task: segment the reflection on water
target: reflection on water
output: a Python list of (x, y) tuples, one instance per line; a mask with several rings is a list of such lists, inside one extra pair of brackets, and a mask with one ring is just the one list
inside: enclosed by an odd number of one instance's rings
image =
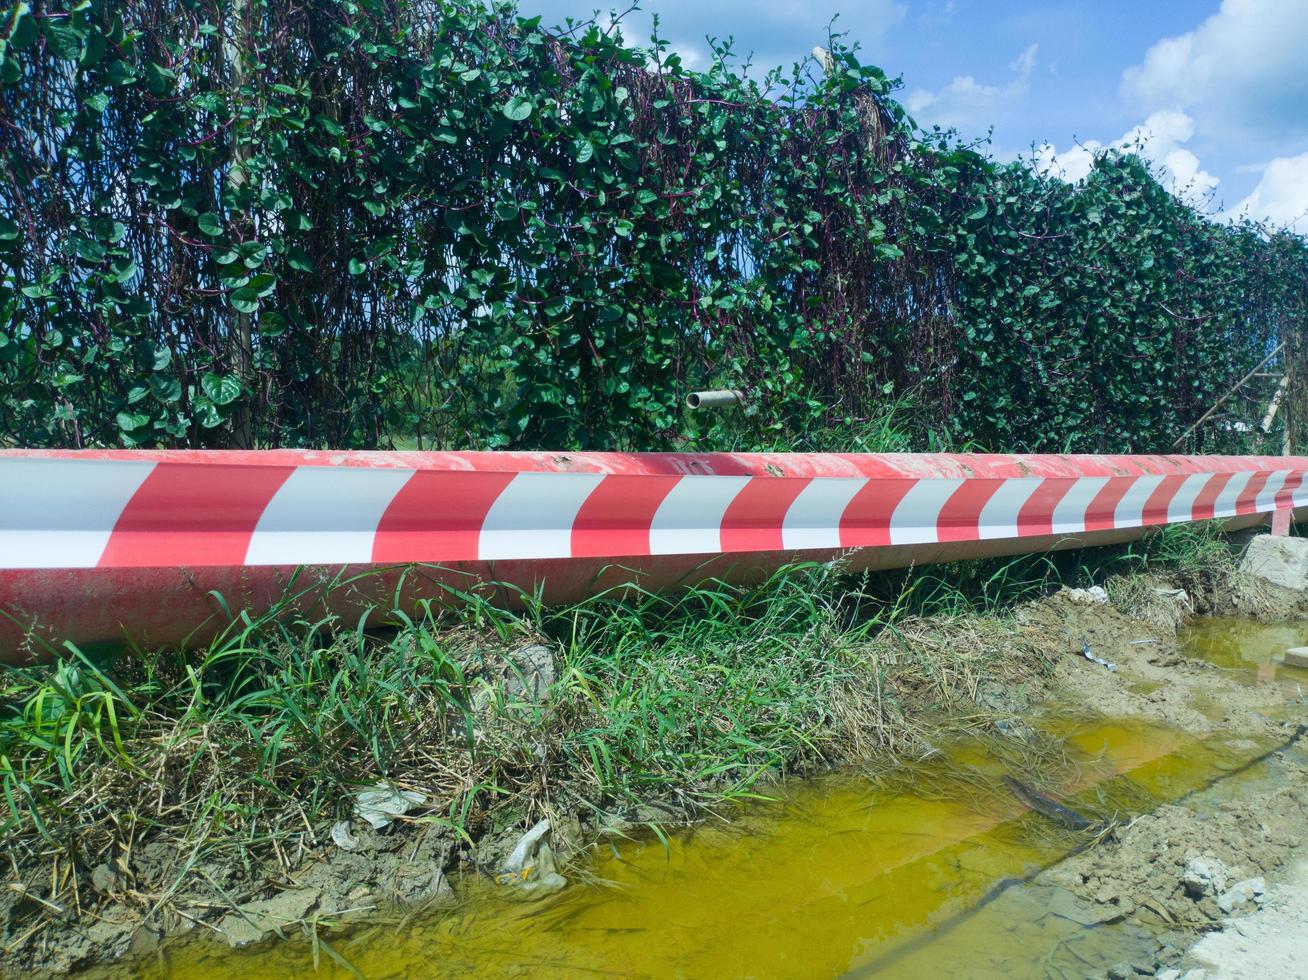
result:
[(1308, 623), (1292, 624), (1265, 624), (1234, 618), (1211, 618), (1200, 620), (1183, 631), (1181, 638), (1187, 655), (1236, 672), (1237, 678), (1247, 683), (1279, 681), (1292, 688), (1297, 684), (1308, 684), (1308, 670), (1287, 666), (1279, 662), (1287, 647), (1308, 646)]
[[(1026, 809), (999, 780), (1025, 752), (1022, 772), (1036, 771), (1040, 787), (1097, 819), (1139, 812), (1204, 785), (1219, 771), (1257, 754), (1250, 742), (1189, 739), (1179, 733), (1130, 722), (1066, 723), (1016, 748), (1012, 740), (970, 740), (943, 747), (936, 759), (896, 776), (893, 783), (844, 775), (793, 785), (778, 802), (754, 805), (725, 822), (705, 825), (661, 843), (657, 838), (606, 844), (585, 869), (595, 878), (541, 902), (518, 905), (481, 882), (466, 885), (464, 910), (362, 929), (331, 939), (335, 952), (366, 978), (491, 974), (546, 976), (831, 976), (849, 972), (912, 976), (1040, 976), (1045, 959), (1067, 955), (1083, 969), (1088, 958), (1109, 967), (1145, 939), (1127, 928), (1088, 929), (1051, 911), (1036, 885), (1011, 889), (998, 901), (969, 916), (999, 884), (1049, 864), (1081, 839)], [(314, 958), (310, 942), (298, 939), (254, 950), (227, 952), (195, 944), (166, 951), (143, 975), (162, 977), (279, 977), (309, 972)], [(351, 975), (329, 957), (319, 955), (318, 976)]]

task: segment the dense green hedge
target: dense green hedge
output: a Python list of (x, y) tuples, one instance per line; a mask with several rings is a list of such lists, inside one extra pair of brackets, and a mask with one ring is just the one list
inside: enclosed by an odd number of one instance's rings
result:
[[(0, 22), (0, 442), (33, 445), (389, 445), (657, 448), (718, 442), (841, 445), (844, 434), (911, 397), (921, 445), (968, 444), (1007, 449), (1160, 450), (1308, 314), (1308, 250), (1299, 238), (1213, 224), (1165, 192), (1136, 157), (1108, 155), (1075, 187), (1018, 165), (997, 166), (940, 134), (922, 134), (891, 96), (887, 77), (838, 46), (827, 70), (812, 64), (756, 82), (720, 59), (708, 73), (690, 72), (661, 44), (641, 53), (593, 27), (553, 38), (506, 6), (489, 12), (470, 0), (34, 0), (9, 7)], [(733, 433), (690, 429), (679, 405), (687, 389), (722, 384), (750, 390), (760, 409)]]

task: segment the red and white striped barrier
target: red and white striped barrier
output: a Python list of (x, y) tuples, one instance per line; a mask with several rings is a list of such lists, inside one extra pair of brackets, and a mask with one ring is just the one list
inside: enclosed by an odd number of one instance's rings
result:
[(851, 571), (1129, 540), (1154, 525), (1219, 519), (1245, 527), (1270, 513), (1308, 507), (1308, 458), (1291, 457), (510, 453), (388, 453), (0, 450), (0, 651), (17, 659), (35, 650), (34, 637), (87, 644), (133, 636), (146, 643), (176, 643), (200, 627), (200, 638), (223, 624), (223, 607), (268, 608), (295, 578), (298, 584), (376, 569), (326, 600), (335, 607), (363, 607), (389, 596), (403, 582), (402, 601), (477, 581), (502, 582), (563, 602), (633, 579), (650, 588), (667, 588), (708, 576), (748, 578), (790, 561), (843, 555)]

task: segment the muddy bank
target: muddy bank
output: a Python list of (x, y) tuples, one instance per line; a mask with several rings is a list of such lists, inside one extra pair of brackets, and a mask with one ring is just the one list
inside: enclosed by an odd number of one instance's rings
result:
[[(1294, 877), (1305, 856), (1304, 827), (1308, 825), (1308, 777), (1301, 748), (1292, 754), (1280, 753), (1270, 761), (1260, 789), (1218, 787), (1177, 805), (1164, 806), (1113, 830), (1105, 841), (1068, 859), (1040, 877), (1040, 885), (1051, 890), (1051, 901), (1084, 923), (1112, 923), (1132, 926), (1151, 938), (1134, 958), (1112, 966), (1107, 975), (1166, 975), (1174, 978), (1198, 960), (1199, 952), (1187, 952), (1200, 934), (1226, 926), (1239, 936), (1238, 928), (1228, 926), (1265, 908), (1284, 904), (1285, 889), (1280, 882)], [(1217, 947), (1228, 966), (1239, 960), (1229, 943)]]
[(1260, 897), (1258, 909), (1250, 914), (1228, 920), (1220, 930), (1208, 934), (1190, 949), (1180, 965), (1186, 969), (1174, 968), (1160, 972), (1159, 976), (1169, 980), (1258, 980), (1271, 977), (1287, 978), (1304, 975), (1304, 938), (1308, 933), (1308, 863), (1300, 863), (1288, 873), (1283, 882), (1272, 886)]
[[(531, 900), (557, 891), (583, 862), (569, 864), (608, 835), (640, 834), (704, 817), (703, 807), (691, 793), (655, 796), (639, 806), (600, 807), (567, 785), (533, 787), (542, 806), (530, 815), (509, 809), (490, 815), (469, 835), (450, 815), (433, 809), (429, 787), (417, 784), (362, 787), (333, 822), (305, 821), (304, 833), (220, 857), (201, 842), (143, 838), (124, 848), (82, 856), (90, 875), (71, 906), (45, 910), (33, 878), (0, 897), (7, 971), (67, 971), (148, 952), (183, 935), (206, 936), (214, 943), (242, 946), (306, 932), (325, 938), (341, 925), (382, 916), (409, 916), (456, 903), (461, 881), (475, 877)], [(1193, 581), (1138, 576), (1105, 582), (1105, 589), (1064, 590), (1003, 615), (907, 620), (881, 632), (862, 653), (875, 685), (824, 723), (839, 734), (847, 760), (928, 757), (946, 732), (986, 731), (1020, 743), (1031, 735), (1033, 719), (1088, 713), (1162, 723), (1196, 734), (1236, 731), (1254, 743), (1285, 737), (1292, 727), (1286, 716), (1287, 688), (1276, 682), (1256, 683), (1183, 654), (1177, 632), (1196, 612), (1232, 611), (1272, 618), (1299, 614), (1302, 596), (1221, 579), (1199, 589)], [(1225, 891), (1194, 897), (1168, 877), (1189, 852), (1158, 856), (1159, 879), (1127, 880), (1151, 842), (1161, 844), (1170, 829), (1147, 836), (1153, 820), (1183, 820), (1169, 808), (1121, 830), (1084, 858), (1103, 859), (1078, 883), (1069, 878), (1050, 885), (1099, 909), (1104, 921), (1173, 916), (1178, 930), (1217, 922), (1212, 913)], [(558, 650), (529, 645), (498, 659), (481, 690), (488, 728), (538, 709), (563, 666)], [(1250, 838), (1235, 815), (1217, 825), (1230, 837), (1229, 846), (1215, 844), (1210, 867), (1271, 880), (1297, 846), (1288, 837)], [(1298, 796), (1259, 801), (1293, 824)], [(1040, 773), (1019, 773), (1039, 793)], [(489, 709), (501, 703), (524, 706), (502, 714)], [(1166, 897), (1154, 900), (1144, 892), (1166, 886)], [(214, 834), (222, 834), (221, 816), (215, 814)]]

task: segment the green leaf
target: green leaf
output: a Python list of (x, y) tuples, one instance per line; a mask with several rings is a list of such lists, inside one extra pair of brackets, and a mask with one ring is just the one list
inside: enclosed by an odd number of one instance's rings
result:
[(157, 400), (166, 404), (171, 404), (180, 400), (182, 393), (181, 385), (178, 379), (174, 377), (156, 374), (151, 377), (150, 382), (151, 392)]
[(116, 421), (120, 429), (126, 433), (131, 433), (139, 429), (148, 424), (149, 417), (142, 414), (121, 412), (116, 415)]
[(160, 371), (165, 369), (172, 363), (172, 351), (166, 346), (161, 345), (155, 349), (152, 362), (154, 371)]
[(212, 237), (217, 237), (223, 235), (223, 229), (219, 216), (211, 212), (202, 214), (197, 219), (197, 226), (201, 232)]
[(240, 397), (241, 387), (239, 380), (234, 375), (221, 375), (211, 372), (206, 372), (201, 379), (201, 387), (203, 391), (214, 404), (219, 406), (230, 404)]
[(527, 96), (515, 93), (508, 101), (503, 108), (503, 115), (512, 121), (521, 121), (527, 119), (532, 113), (535, 107), (533, 101)]
[(255, 290), (248, 287), (243, 287), (232, 291), (229, 295), (229, 300), (233, 308), (239, 312), (247, 314), (254, 313), (258, 308), (258, 294)]

